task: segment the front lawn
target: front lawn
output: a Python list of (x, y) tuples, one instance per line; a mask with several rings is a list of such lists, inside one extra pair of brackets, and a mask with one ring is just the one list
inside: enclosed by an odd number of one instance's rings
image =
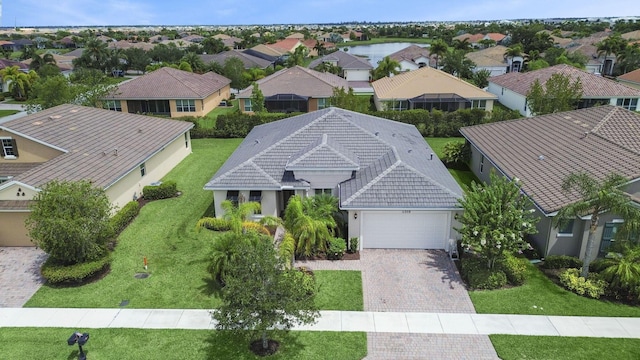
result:
[(533, 265), (528, 264), (526, 283), (521, 286), (508, 289), (485, 291), (470, 291), (469, 295), (478, 313), (552, 315), (574, 316), (640, 317), (640, 307), (635, 307), (583, 297), (565, 290), (554, 283), (544, 274)]
[[(444, 147), (447, 143), (451, 142), (460, 143), (464, 143), (465, 139), (461, 137), (438, 138), (434, 137), (427, 137), (425, 139), (433, 151), (436, 156), (441, 159), (444, 155)], [(464, 190), (468, 189), (471, 185), (472, 182), (479, 182), (476, 176), (468, 169), (448, 169), (450, 173), (458, 183)]]
[[(94, 360), (107, 359), (261, 359), (248, 349), (249, 341), (226, 332), (201, 330), (160, 330), (138, 329), (85, 329), (90, 335), (89, 340), (83, 348), (87, 358)], [(280, 342), (280, 351), (268, 359), (325, 359), (329, 351), (333, 360), (360, 360), (367, 354), (366, 333), (356, 332), (300, 332), (294, 331), (287, 333), (275, 333), (274, 338)], [(68, 346), (66, 340), (76, 329), (52, 328), (0, 328), (0, 343), (2, 343), (2, 359), (78, 359), (78, 345)]]
[(333, 270), (316, 270), (314, 273), (319, 289), (316, 299), (316, 304), (320, 309), (327, 310), (360, 311), (364, 311), (363, 300), (363, 294), (361, 272), (357, 271)]
[(552, 359), (559, 359), (566, 360), (577, 359), (622, 360), (627, 359), (631, 360), (640, 359), (640, 339), (598, 338), (574, 337), (523, 336), (507, 335), (489, 335), (499, 357), (504, 360), (535, 359), (545, 360)]
[(0, 110), (0, 118), (8, 116), (13, 115), (19, 112), (18, 110)]

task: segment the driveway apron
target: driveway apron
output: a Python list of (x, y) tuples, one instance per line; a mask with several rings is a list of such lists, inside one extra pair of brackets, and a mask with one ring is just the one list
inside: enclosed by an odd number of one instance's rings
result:
[(40, 276), (40, 267), (46, 259), (46, 254), (41, 250), (34, 247), (0, 247), (0, 307), (22, 307), (40, 287), (44, 283), (44, 279)]

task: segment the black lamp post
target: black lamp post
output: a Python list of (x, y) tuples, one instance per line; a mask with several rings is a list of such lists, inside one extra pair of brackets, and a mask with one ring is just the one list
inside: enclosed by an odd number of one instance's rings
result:
[(79, 348), (79, 360), (86, 360), (86, 355), (83, 351), (82, 346), (85, 345), (89, 338), (89, 334), (87, 333), (74, 332), (67, 341), (68, 345), (72, 346), (73, 345), (77, 343)]

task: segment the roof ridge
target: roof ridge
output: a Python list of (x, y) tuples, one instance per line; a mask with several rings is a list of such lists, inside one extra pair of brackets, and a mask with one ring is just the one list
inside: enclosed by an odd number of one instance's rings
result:
[(608, 120), (612, 118), (613, 115), (617, 112), (618, 108), (619, 107), (615, 106), (607, 114), (607, 115), (602, 118), (589, 132), (592, 133), (597, 134), (597, 132)]
[[(302, 67), (303, 66), (296, 65), (296, 68), (299, 68), (309, 75), (317, 79), (334, 88), (336, 87), (336, 86), (327, 80), (324, 79), (326, 73), (318, 72), (314, 70)], [(317, 73), (319, 74), (314, 74)]]
[[(191, 86), (192, 82), (186, 82), (182, 79), (178, 78), (176, 75), (182, 73), (175, 72), (168, 70), (169, 71), (164, 71), (168, 74), (181, 84), (189, 89), (199, 96), (201, 96), (200, 94), (195, 88)], [(185, 73), (194, 75), (194, 78), (198, 77), (198, 80), (200, 80), (199, 76), (203, 76), (201, 74), (191, 73), (184, 71)], [(166, 67), (162, 67), (164, 68), (171, 69), (173, 68)], [(183, 70), (178, 69), (174, 69), (174, 70), (183, 71)]]
[(296, 164), (308, 158), (322, 149), (329, 149), (333, 153), (337, 155), (345, 161), (355, 166), (360, 166), (350, 159), (341, 152), (336, 149), (330, 145), (327, 141), (328, 136), (326, 133), (322, 135), (322, 139), (321, 143), (311, 149), (301, 156), (297, 158), (292, 162), (287, 164), (287, 166)]
[(252, 167), (262, 174), (270, 181), (275, 185), (280, 186), (280, 184), (276, 180), (257, 165), (253, 161), (254, 157), (249, 159), (230, 169), (226, 172), (217, 177), (215, 180), (216, 181), (222, 180), (227, 177), (233, 172), (239, 169), (248, 165)]
[[(396, 153), (395, 148), (393, 148), (392, 151), (396, 160), (394, 163), (373, 179), (368, 183), (362, 187), (350, 197), (344, 201), (344, 204), (347, 204), (352, 201), (363, 193), (369, 189), (389, 173), (403, 163), (399, 158)], [(368, 166), (371, 167), (376, 162), (373, 162)], [(384, 156), (390, 152), (386, 152)]]
[(402, 165), (406, 167), (408, 169), (424, 178), (430, 182), (437, 185), (437, 186), (456, 197), (460, 196), (459, 195), (450, 190), (448, 187), (444, 186), (439, 182), (419, 171), (415, 168), (403, 161)]

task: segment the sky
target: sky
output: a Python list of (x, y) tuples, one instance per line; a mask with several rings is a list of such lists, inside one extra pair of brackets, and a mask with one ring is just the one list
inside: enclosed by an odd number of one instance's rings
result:
[(261, 24), (303, 24), (363, 21), (378, 22), (401, 21), (444, 21), (491, 20), (533, 18), (608, 17), (640, 16), (640, 7), (637, 0), (609, 0), (605, 2), (589, 0), (464, 0), (451, 1), (407, 0), (402, 1), (382, 0), (231, 0), (224, 1), (200, 0), (39, 0), (0, 0), (2, 6), (1, 27), (59, 26), (171, 25), (238, 25)]

